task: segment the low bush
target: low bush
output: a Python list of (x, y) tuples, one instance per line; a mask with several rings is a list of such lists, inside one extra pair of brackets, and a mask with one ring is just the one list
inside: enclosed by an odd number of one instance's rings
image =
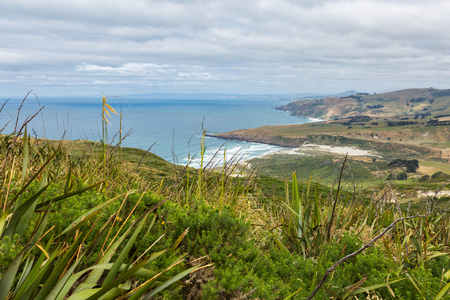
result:
[(425, 181), (429, 179), (430, 179), (430, 175), (425, 175), (421, 176), (418, 180), (419, 181)]
[(442, 178), (447, 177), (448, 175), (440, 171), (438, 172), (437, 172), (431, 175), (431, 179)]

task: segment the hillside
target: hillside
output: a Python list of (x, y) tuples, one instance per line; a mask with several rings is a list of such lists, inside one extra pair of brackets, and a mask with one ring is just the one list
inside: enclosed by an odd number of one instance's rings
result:
[[(374, 150), (379, 155), (388, 157), (400, 155), (399, 151), (413, 152), (422, 157), (441, 159), (448, 159), (447, 151), (449, 146), (450, 126), (445, 117), (439, 118), (431, 118), (435, 116), (428, 116), (422, 119), (414, 119), (414, 116), (388, 118), (374, 117), (352, 117), (343, 119), (313, 123), (273, 126), (265, 126), (252, 129), (239, 130), (213, 135), (218, 138), (258, 142), (277, 145), (285, 147), (300, 147), (308, 142), (323, 145), (336, 145), (358, 146), (364, 149)], [(392, 153), (393, 149), (397, 153)]]
[(319, 99), (304, 101), (296, 101), (283, 106), (276, 107), (279, 110), (289, 111), (293, 115), (298, 116), (320, 118), (326, 120), (351, 117), (352, 116), (397, 116), (404, 115), (433, 113), (446, 114), (450, 113), (450, 90), (441, 90), (430, 88), (426, 89), (409, 89), (379, 94), (370, 94), (362, 93), (350, 96), (342, 97), (330, 97)]
[[(385, 194), (365, 193), (348, 184), (347, 169), (359, 174), (353, 163), (339, 158), (315, 159), (321, 165), (336, 164), (341, 174), (336, 177), (338, 185), (330, 188), (311, 181), (299, 182), (294, 171), (289, 182), (265, 176), (234, 176), (235, 165), (230, 163), (215, 171), (207, 167), (196, 170), (171, 164), (156, 156), (141, 150), (85, 141), (52, 141), (31, 139), (26, 130), (0, 136), (2, 197), (0, 219), (0, 299), (156, 299), (283, 299), (355, 299), (371, 297), (386, 299), (448, 299), (450, 258), (447, 199), (433, 197), (409, 206), (393, 205), (397, 200), (395, 194), (384, 188)], [(436, 191), (443, 183), (439, 183), (427, 182)], [(328, 124), (338, 128), (344, 124)], [(397, 168), (401, 168), (402, 161), (397, 161)]]
[[(332, 185), (337, 175), (339, 157), (348, 153), (354, 175), (351, 179), (369, 189), (379, 184), (383, 187), (385, 178), (404, 172), (407, 168), (392, 168), (388, 166), (391, 161), (399, 159), (418, 160), (420, 166), (416, 171), (406, 174), (411, 182), (399, 182), (400, 186), (394, 187), (397, 191), (406, 189), (416, 196), (417, 192), (417, 181), (441, 173), (449, 174), (448, 165), (450, 157), (450, 120), (446, 110), (449, 105), (449, 98), (441, 97), (433, 101), (426, 100), (429, 106), (428, 110), (396, 116), (389, 116), (387, 112), (382, 116), (353, 116), (357, 111), (347, 112), (348, 117), (313, 123), (276, 126), (265, 126), (257, 128), (234, 131), (213, 135), (218, 138), (271, 144), (296, 149), (282, 151), (278, 154), (250, 160), (252, 168), (261, 174), (282, 178), (295, 171), (302, 180), (307, 180), (313, 173), (313, 180)], [(383, 99), (392, 99), (382, 108), (386, 111), (397, 103), (401, 103), (400, 96), (404, 99), (409, 98), (408, 103), (419, 103), (411, 100), (413, 96), (419, 99), (418, 92), (423, 90), (416, 89), (385, 94)], [(356, 99), (347, 97), (344, 103), (357, 103)], [(335, 111), (344, 107), (340, 107), (329, 107)], [(323, 99), (323, 103), (337, 98)], [(445, 95), (443, 91), (434, 95)], [(365, 106), (374, 104), (366, 101)], [(393, 113), (395, 109), (390, 109), (389, 115)], [(360, 98), (368, 98), (366, 94)], [(424, 183), (419, 183), (425, 188)]]
[(401, 155), (413, 155), (422, 159), (448, 161), (450, 150), (450, 90), (439, 90), (431, 89), (411, 89), (376, 95), (360, 94), (352, 96), (338, 98), (334, 97), (308, 101), (298, 101), (279, 108), (291, 110), (293, 114), (308, 117), (321, 117), (328, 121), (302, 124), (275, 126), (265, 126), (258, 128), (232, 131), (213, 135), (218, 138), (258, 142), (277, 145), (285, 147), (300, 147), (305, 144), (310, 143), (335, 146), (353, 146), (372, 151), (374, 155), (380, 156), (387, 159), (395, 158)]

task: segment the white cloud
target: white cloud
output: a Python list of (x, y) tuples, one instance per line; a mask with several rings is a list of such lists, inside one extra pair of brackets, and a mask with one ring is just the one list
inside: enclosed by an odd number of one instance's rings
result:
[[(184, 91), (183, 87), (194, 85), (189, 91), (207, 91), (214, 89), (223, 92), (287, 92), (340, 91), (346, 88), (376, 90), (378, 86), (391, 85), (429, 86), (448, 87), (448, 83), (444, 76), (449, 68), (450, 20), (450, 2), (442, 0), (420, 1), (403, 0), (385, 1), (374, 0), (332, 1), (257, 0), (251, 1), (197, 1), (91, 0), (64, 2), (53, 0), (32, 1), (16, 0), (1, 2), (0, 8), (0, 82), (13, 82), (14, 89), (27, 83), (33, 86), (61, 86), (90, 85), (90, 91), (96, 91), (96, 84), (117, 89), (126, 84), (140, 86), (141, 91), (156, 91), (156, 87)], [(3, 83), (0, 92), (5, 93), (12, 90)], [(421, 84), (425, 79), (421, 74), (427, 74), (427, 84)]]

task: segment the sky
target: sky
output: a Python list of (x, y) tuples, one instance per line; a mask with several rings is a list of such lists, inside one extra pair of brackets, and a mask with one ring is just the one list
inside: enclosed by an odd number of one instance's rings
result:
[(351, 1), (323, 0), (83, 0), (72, 1), (52, 0), (5, 0), (0, 2), (0, 98), (23, 96), (30, 90), (40, 96), (92, 96), (106, 94), (123, 95), (149, 93), (289, 94), (304, 93), (334, 93), (352, 90), (371, 93), (418, 87), (450, 88), (450, 0), (355, 0)]

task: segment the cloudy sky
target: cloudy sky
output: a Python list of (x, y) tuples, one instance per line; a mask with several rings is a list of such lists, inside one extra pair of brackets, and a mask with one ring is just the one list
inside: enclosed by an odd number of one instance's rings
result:
[(53, 95), (60, 96), (147, 93), (171, 92), (192, 93), (238, 93), (242, 94), (293, 93), (334, 93), (352, 89), (362, 92), (379, 92), (414, 87), (450, 88), (450, 0), (355, 0), (351, 1), (325, 0), (83, 0), (72, 1), (52, 0), (6, 0), (0, 2), (0, 98), (21, 96), (31, 89), (40, 96)]

